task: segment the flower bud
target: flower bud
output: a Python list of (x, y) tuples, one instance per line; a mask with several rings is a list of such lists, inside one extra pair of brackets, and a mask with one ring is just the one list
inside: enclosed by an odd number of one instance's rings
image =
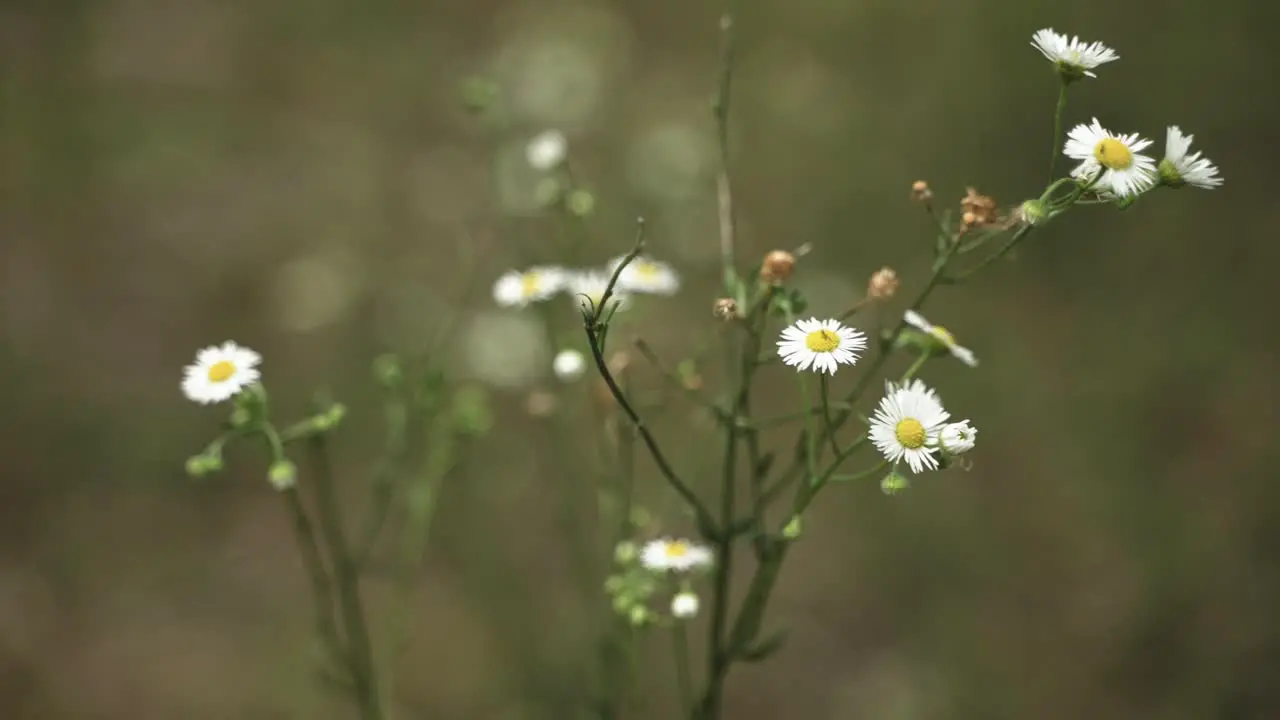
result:
[(737, 302), (731, 298), (720, 298), (715, 301), (713, 312), (716, 318), (723, 320), (729, 320), (734, 319), (737, 315), (738, 309)]
[(927, 202), (931, 201), (933, 194), (927, 182), (922, 180), (918, 180), (913, 183), (911, 190), (912, 199), (918, 202)]
[(884, 494), (891, 496), (896, 495), (903, 491), (909, 487), (909, 480), (904, 476), (894, 471), (882, 478), (881, 485), (881, 489)]
[(671, 604), (671, 613), (675, 618), (686, 619), (696, 616), (700, 605), (698, 596), (692, 592), (686, 590), (676, 594), (672, 599)]
[(271, 464), (268, 473), (268, 479), (271, 485), (277, 490), (282, 491), (294, 487), (296, 484), (297, 473), (296, 466), (290, 460), (283, 459)]
[(881, 268), (872, 275), (868, 283), (867, 297), (876, 301), (882, 301), (892, 298), (896, 292), (900, 283), (895, 271), (891, 268), (886, 266)]
[(764, 282), (772, 284), (780, 283), (788, 279), (793, 272), (796, 260), (792, 253), (782, 250), (776, 250), (766, 254), (760, 272), (760, 277)]

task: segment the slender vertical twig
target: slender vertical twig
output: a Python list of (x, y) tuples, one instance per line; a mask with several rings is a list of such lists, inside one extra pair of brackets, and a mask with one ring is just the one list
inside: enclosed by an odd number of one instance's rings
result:
[(359, 575), (342, 526), (333, 473), (325, 435), (319, 434), (309, 438), (307, 443), (312, 460), (316, 501), (320, 528), (325, 540), (337, 587), (338, 605), (346, 640), (346, 653), (353, 686), (362, 720), (382, 720), (383, 716), (373, 661), (371, 643), (362, 604), (359, 586)]

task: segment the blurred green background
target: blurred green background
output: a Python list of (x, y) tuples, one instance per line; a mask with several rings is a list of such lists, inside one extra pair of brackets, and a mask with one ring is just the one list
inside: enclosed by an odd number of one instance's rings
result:
[[(357, 511), (381, 429), (368, 363), (384, 350), (419, 354), (452, 316), (463, 321), (444, 346), (454, 374), (492, 384), (496, 424), (449, 481), (415, 604), (415, 635), (396, 705), (406, 718), (561, 719), (581, 677), (584, 612), (562, 509), (597, 471), (598, 422), (587, 385), (557, 389), (534, 315), (496, 310), (487, 290), (499, 271), (533, 260), (554, 262), (565, 223), (538, 205), (537, 178), (524, 164), (523, 143), (547, 127), (567, 133), (574, 176), (596, 196), (584, 262), (600, 263), (628, 248), (635, 215), (648, 217), (653, 254), (678, 266), (687, 284), (674, 299), (645, 300), (626, 323), (673, 363), (715, 332), (709, 309), (717, 291), (714, 130), (708, 108), (717, 61), (717, 3), (677, 1), (270, 2), (241, 0), (10, 0), (0, 8), (0, 715), (7, 720), (351, 718), (351, 710), (316, 686), (311, 660), (309, 600), (284, 511), (255, 451), (234, 451), (226, 473), (196, 482), (181, 471), (224, 416), (183, 400), (177, 381), (198, 347), (231, 338), (261, 351), (276, 410), (297, 417), (314, 388), (327, 386), (352, 409), (337, 448), (348, 506)], [(1068, 213), (971, 285), (942, 289), (925, 310), (982, 358), (978, 370), (941, 362), (924, 376), (982, 430), (972, 471), (924, 476), (902, 497), (885, 498), (872, 481), (823, 495), (786, 569), (767, 624), (791, 631), (784, 652), (731, 678), (727, 714), (731, 719), (1280, 718), (1280, 489), (1274, 475), (1274, 278), (1280, 218), (1273, 199), (1277, 5), (1259, 0), (1146, 4), (912, 0), (743, 0), (732, 120), (743, 264), (773, 248), (814, 244), (795, 276), (818, 314), (836, 314), (859, 296), (871, 271), (897, 267), (908, 298), (928, 274), (929, 223), (907, 197), (911, 181), (926, 178), (949, 207), (972, 185), (1011, 207), (1044, 187), (1056, 88), (1051, 68), (1027, 42), (1044, 26), (1108, 42), (1123, 58), (1073, 88), (1066, 124), (1090, 120), (1162, 141), (1165, 124), (1180, 124), (1224, 171), (1223, 189), (1156, 193), (1123, 214), (1102, 206)], [(713, 427), (677, 402), (652, 422), (678, 465), (691, 475), (714, 470)], [(673, 684), (664, 642), (642, 654), (650, 717), (668, 717)], [(557, 391), (573, 434), (557, 434), (525, 411), (530, 390)], [(672, 530), (686, 529), (647, 459), (640, 460), (642, 494)], [(762, 373), (761, 411), (794, 408), (791, 372), (775, 366)], [(462, 102), (477, 77), (494, 84), (500, 103), (476, 116)], [(387, 591), (375, 578), (364, 587), (376, 618)], [(638, 364), (636, 383), (662, 386)], [(573, 325), (568, 300), (551, 304)]]

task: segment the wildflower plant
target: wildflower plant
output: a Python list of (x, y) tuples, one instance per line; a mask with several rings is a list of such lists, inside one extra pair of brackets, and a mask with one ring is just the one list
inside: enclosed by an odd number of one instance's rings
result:
[[(898, 496), (929, 474), (970, 466), (979, 426), (921, 376), (939, 363), (957, 363), (978, 372), (977, 354), (921, 311), (938, 287), (964, 285), (1069, 211), (1090, 205), (1123, 209), (1159, 189), (1221, 186), (1218, 170), (1177, 126), (1168, 126), (1163, 159), (1148, 154), (1152, 143), (1137, 133), (1112, 131), (1095, 117), (1062, 133), (1069, 87), (1085, 78), (1096, 78), (1120, 58), (1112, 48), (1044, 29), (1030, 43), (1049, 61), (1058, 81), (1049, 179), (1039, 192), (1010, 208), (970, 186), (954, 211), (938, 207), (932, 187), (918, 180), (909, 195), (928, 215), (931, 239), (922, 245), (930, 273), (923, 282), (909, 286), (888, 266), (869, 276), (864, 297), (850, 307), (813, 307), (792, 282), (815, 247), (779, 248), (748, 264), (738, 254), (736, 206), (729, 160), (730, 104), (736, 42), (732, 18), (722, 18), (720, 72), (713, 106), (719, 155), (716, 186), (722, 290), (705, 302), (728, 371), (712, 383), (702, 376), (698, 352), (670, 364), (642, 338), (619, 339), (616, 330), (650, 300), (681, 291), (678, 269), (649, 253), (646, 222), (639, 218), (629, 253), (584, 263), (594, 196), (574, 174), (572, 151), (562, 133), (548, 129), (526, 145), (527, 163), (553, 185), (548, 207), (561, 222), (556, 253), (497, 276), (491, 300), (506, 311), (539, 317), (555, 354), (545, 372), (549, 387), (529, 396), (530, 414), (555, 421), (556, 398), (594, 373), (608, 410), (600, 424), (617, 471), (596, 486), (562, 486), (568, 520), (594, 513), (594, 523), (573, 523), (599, 621), (590, 625), (598, 635), (582, 669), (583, 707), (593, 717), (616, 718), (632, 708), (636, 647), (654, 634), (670, 634), (682, 718), (722, 720), (726, 679), (737, 665), (768, 660), (784, 646), (785, 631), (768, 623), (768, 609), (787, 559), (804, 540), (804, 518), (817, 499), (848, 483), (877, 480), (886, 496)], [(186, 465), (192, 476), (220, 471), (226, 448), (250, 440), (267, 448), (267, 485), (283, 497), (313, 589), (316, 633), (324, 652), (326, 673), (353, 696), (362, 720), (381, 720), (395, 685), (394, 656), (376, 652), (358, 581), (372, 566), (387, 517), (396, 506), (406, 518), (390, 554), (400, 604), (391, 612), (392, 639), (404, 642), (407, 588), (419, 566), (442, 480), (456, 467), (463, 438), (489, 431), (493, 419), (477, 386), (452, 384), (435, 362), (410, 370), (394, 355), (376, 360), (373, 373), (384, 394), (388, 449), (375, 467), (368, 518), (351, 539), (339, 510), (327, 445), (347, 412), (342, 405), (322, 400), (298, 422), (278, 427), (270, 411), (260, 355), (229, 342), (200, 352), (183, 377), (182, 390), (198, 404), (230, 403), (222, 432)], [(719, 475), (711, 487), (672, 459), (646, 418), (654, 407), (632, 384), (634, 352), (715, 423)], [(684, 514), (666, 518), (636, 504), (635, 465), (645, 455)], [(754, 410), (760, 380), (770, 376), (795, 382), (796, 413), (760, 418)], [(903, 293), (911, 298), (889, 326), (879, 327), (872, 312)], [(683, 537), (659, 531), (678, 521), (687, 524)], [(1059, 153), (1076, 163), (1061, 175), (1055, 173)], [(778, 447), (778, 432), (794, 429), (790, 447)], [(705, 643), (689, 643), (688, 632), (705, 632)]]

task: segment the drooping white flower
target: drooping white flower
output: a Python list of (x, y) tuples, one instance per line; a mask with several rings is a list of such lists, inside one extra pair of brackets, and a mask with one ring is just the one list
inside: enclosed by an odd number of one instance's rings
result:
[(1079, 124), (1070, 131), (1064, 147), (1064, 154), (1080, 163), (1072, 172), (1072, 176), (1084, 182), (1099, 177), (1092, 187), (1097, 190), (1107, 191), (1120, 198), (1135, 196), (1153, 187), (1157, 181), (1155, 160), (1139, 152), (1151, 145), (1151, 140), (1141, 139), (1137, 134), (1121, 135), (1112, 133), (1103, 128), (1095, 117), (1090, 125)]
[(971, 350), (957, 344), (953, 335), (943, 327), (934, 325), (928, 322), (924, 317), (914, 310), (907, 310), (904, 315), (905, 322), (920, 331), (930, 336), (946, 348), (956, 358), (970, 367), (977, 367), (978, 361)]
[(841, 364), (852, 365), (857, 362), (859, 353), (866, 347), (866, 335), (833, 319), (821, 320), (811, 318), (807, 320), (799, 320), (781, 331), (781, 339), (777, 342), (779, 355), (786, 364), (796, 367), (798, 371), (812, 370), (816, 372), (825, 372), (833, 375)]
[(1170, 187), (1177, 188), (1188, 185), (1204, 189), (1211, 189), (1222, 184), (1224, 180), (1218, 176), (1219, 169), (1199, 152), (1188, 154), (1194, 136), (1189, 134), (1184, 135), (1178, 126), (1171, 126), (1167, 128), (1165, 150), (1165, 156), (1158, 165), (1159, 176), (1164, 184)]
[(257, 367), (261, 361), (261, 355), (228, 340), (220, 346), (210, 346), (199, 351), (194, 363), (186, 367), (181, 385), (183, 393), (191, 400), (203, 404), (222, 402), (236, 395), (247, 386), (260, 380), (260, 373)]
[(560, 165), (564, 160), (567, 154), (567, 140), (563, 134), (555, 130), (548, 130), (537, 135), (529, 141), (526, 147), (526, 159), (533, 168), (542, 171), (550, 170)]
[[(669, 295), (676, 293), (680, 286), (680, 277), (670, 265), (641, 255), (628, 263), (619, 276), (618, 286), (630, 292)], [(612, 260), (608, 265), (609, 272), (613, 273), (626, 257), (621, 256)]]
[(944, 453), (954, 456), (966, 453), (974, 447), (976, 440), (977, 429), (971, 426), (970, 421), (966, 419), (962, 421), (945, 425), (939, 433), (938, 446)]
[(713, 561), (713, 554), (709, 548), (690, 541), (681, 539), (661, 538), (646, 543), (641, 554), (641, 562), (647, 568), (654, 571), (671, 571), (682, 572), (710, 566)]
[(936, 394), (918, 379), (905, 386), (896, 386), (892, 383), (886, 383), (886, 392), (872, 418), (869, 433), (872, 442), (887, 460), (895, 465), (904, 459), (914, 473), (938, 468), (938, 460), (934, 457), (940, 432), (950, 416), (944, 409)]
[(509, 271), (500, 276), (493, 287), (493, 296), (496, 303), (504, 307), (523, 307), (533, 302), (545, 300), (564, 289), (568, 275), (564, 269), (553, 266), (536, 266), (524, 271)]
[(700, 606), (700, 602), (698, 596), (692, 592), (686, 590), (680, 592), (673, 596), (671, 603), (671, 613), (673, 617), (681, 619), (686, 619), (694, 617), (698, 612)]
[(580, 352), (572, 349), (566, 349), (559, 352), (553, 360), (553, 372), (562, 381), (568, 382), (578, 379), (584, 373), (586, 366), (585, 356)]
[(1114, 50), (1099, 42), (1086, 43), (1077, 37), (1068, 38), (1065, 34), (1059, 34), (1051, 28), (1045, 28), (1034, 33), (1031, 45), (1057, 66), (1060, 72), (1069, 77), (1085, 76), (1097, 77), (1091, 70), (1103, 64), (1117, 60), (1119, 56)]
[[(575, 302), (586, 311), (590, 312), (599, 306), (612, 278), (612, 273), (593, 270), (586, 270), (573, 273), (569, 276), (567, 283), (567, 291), (572, 295)], [(606, 309), (602, 316), (607, 317), (609, 312), (624, 309), (629, 305), (630, 299), (628, 292), (617, 283), (613, 289), (608, 302), (612, 309)]]

